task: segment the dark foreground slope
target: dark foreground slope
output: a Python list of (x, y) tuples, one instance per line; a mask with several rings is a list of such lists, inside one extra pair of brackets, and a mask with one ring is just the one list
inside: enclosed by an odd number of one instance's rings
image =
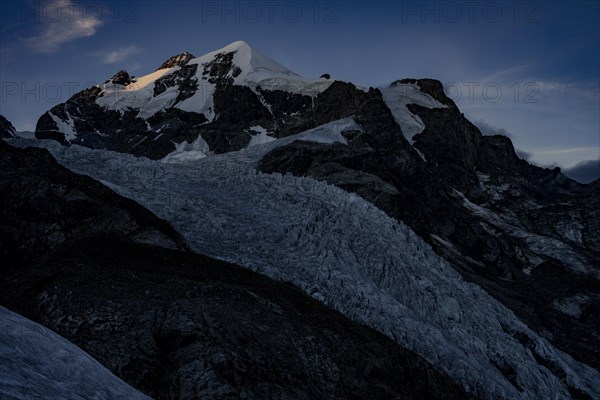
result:
[(165, 223), (137, 204), (121, 197), (90, 178), (77, 175), (59, 166), (46, 150), (17, 150), (0, 141), (0, 262), (3, 278), (0, 282), (0, 304), (45, 325), (79, 346), (128, 383), (157, 399), (230, 398), (265, 399), (327, 399), (365, 398), (378, 399), (469, 398), (463, 392), (416, 355), (399, 347), (383, 335), (353, 322), (304, 295), (294, 288), (231, 265), (189, 252), (177, 234)]

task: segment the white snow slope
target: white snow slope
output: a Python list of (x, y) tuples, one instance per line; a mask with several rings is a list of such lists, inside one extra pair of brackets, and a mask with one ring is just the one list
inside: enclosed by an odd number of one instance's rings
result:
[(115, 376), (86, 353), (74, 345), (50, 330), (0, 306), (0, 400), (95, 400), (150, 399)]
[[(394, 220), (371, 204), (338, 188), (308, 178), (256, 173), (255, 166), (262, 156), (275, 147), (302, 136), (251, 146), (240, 152), (212, 156), (185, 162), (185, 157), (177, 163), (158, 162), (123, 154), (74, 146), (64, 147), (53, 141), (31, 141), (12, 139), (10, 143), (21, 146), (32, 145), (48, 148), (62, 165), (100, 180), (118, 192), (137, 201), (171, 223), (184, 236), (195, 251), (235, 263), (276, 279), (293, 283), (313, 297), (338, 310), (352, 319), (373, 327), (425, 358), (473, 393), (486, 399), (569, 399), (568, 385), (588, 394), (593, 399), (600, 398), (600, 373), (558, 350), (526, 326), (510, 311), (477, 286), (463, 280), (448, 262), (436, 255), (428, 245), (405, 225)], [(303, 135), (315, 135), (321, 140), (337, 141), (338, 126), (350, 123), (337, 121), (318, 128)], [(502, 371), (515, 371), (515, 378), (505, 377)], [(544, 359), (544, 366), (537, 359)]]

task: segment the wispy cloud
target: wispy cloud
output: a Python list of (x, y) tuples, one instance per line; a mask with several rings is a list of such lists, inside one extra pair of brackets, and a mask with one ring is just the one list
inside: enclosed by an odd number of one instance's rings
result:
[(112, 50), (99, 54), (103, 62), (107, 64), (114, 64), (122, 62), (131, 56), (141, 53), (145, 50), (135, 45), (130, 45), (132, 46), (125, 47), (118, 49)]
[(515, 151), (518, 157), (526, 161), (530, 162), (532, 155), (531, 153), (517, 148), (515, 148)]
[(575, 85), (549, 81), (536, 81), (535, 84), (539, 90), (544, 91), (556, 91), (563, 92), (569, 90), (579, 90)]
[(104, 23), (101, 20), (87, 14), (76, 4), (69, 0), (56, 0), (51, 2), (56, 17), (50, 18), (43, 22), (44, 26), (39, 34), (26, 38), (21, 40), (34, 51), (41, 53), (52, 53), (60, 49), (61, 45), (85, 37), (89, 37), (94, 35), (99, 27)]
[(475, 120), (470, 120), (481, 132), (485, 136), (500, 135), (511, 137), (510, 133), (506, 129), (494, 126), (490, 124), (483, 119), (479, 119)]
[(522, 76), (526, 72), (528, 72), (532, 67), (528, 64), (523, 64), (519, 65), (516, 65), (499, 70), (493, 72), (489, 75), (479, 81), (486, 82), (493, 82), (501, 80), (510, 80), (517, 76)]
[(566, 147), (562, 148), (550, 148), (528, 149), (524, 150), (531, 154), (530, 160), (536, 164), (542, 166), (550, 167), (559, 166), (562, 168), (569, 169), (574, 167), (583, 160), (591, 160), (600, 159), (600, 148), (596, 147), (575, 147), (571, 148)]

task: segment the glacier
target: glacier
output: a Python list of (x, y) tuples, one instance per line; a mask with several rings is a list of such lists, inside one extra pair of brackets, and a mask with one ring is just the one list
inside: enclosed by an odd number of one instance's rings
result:
[(519, 320), (516, 316), (477, 285), (467, 282), (425, 242), (404, 224), (391, 218), (373, 205), (355, 195), (313, 179), (286, 175), (257, 173), (256, 167), (261, 158), (274, 148), (295, 140), (317, 140), (322, 143), (345, 142), (339, 135), (341, 127), (352, 126), (353, 120), (347, 119), (325, 125), (308, 132), (263, 144), (256, 144), (241, 151), (204, 157), (180, 157), (163, 162), (102, 150), (94, 150), (74, 145), (64, 147), (54, 141), (8, 140), (12, 144), (22, 147), (35, 146), (47, 148), (64, 167), (99, 180), (120, 194), (136, 201), (171, 223), (186, 239), (194, 251), (237, 264), (273, 278), (290, 283), (354, 320), (375, 328), (423, 357), (479, 398), (491, 399), (571, 399), (575, 390), (595, 399), (600, 398), (600, 373), (558, 350)]
[(151, 400), (147, 397), (118, 378), (85, 352), (52, 331), (0, 306), (0, 383), (0, 398), (4, 400), (42, 399), (47, 400)]

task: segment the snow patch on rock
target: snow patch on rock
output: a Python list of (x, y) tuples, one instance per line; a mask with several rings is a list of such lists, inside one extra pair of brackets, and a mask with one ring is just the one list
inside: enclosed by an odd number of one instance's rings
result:
[(273, 137), (268, 135), (268, 130), (260, 126), (253, 126), (247, 130), (252, 136), (252, 137), (247, 147), (268, 143), (277, 140), (277, 139)]
[(53, 113), (49, 113), (49, 114), (56, 124), (59, 132), (64, 134), (66, 140), (70, 142), (76, 138), (76, 132), (74, 128), (74, 122), (71, 117), (69, 113), (65, 111), (67, 115), (68, 119), (65, 121)]
[(418, 84), (409, 83), (405, 84), (399, 83), (395, 83), (388, 87), (380, 89), (385, 103), (392, 113), (396, 122), (400, 127), (406, 139), (412, 144), (414, 143), (414, 137), (425, 129), (425, 125), (419, 116), (411, 113), (407, 107), (408, 104), (414, 104), (430, 108), (447, 108), (447, 106), (439, 102), (429, 95), (421, 91)]
[(208, 144), (199, 134), (197, 138), (191, 143), (184, 141), (176, 145), (176, 150), (171, 153), (162, 159), (161, 161), (165, 163), (178, 163), (198, 160), (206, 157), (212, 154)]

